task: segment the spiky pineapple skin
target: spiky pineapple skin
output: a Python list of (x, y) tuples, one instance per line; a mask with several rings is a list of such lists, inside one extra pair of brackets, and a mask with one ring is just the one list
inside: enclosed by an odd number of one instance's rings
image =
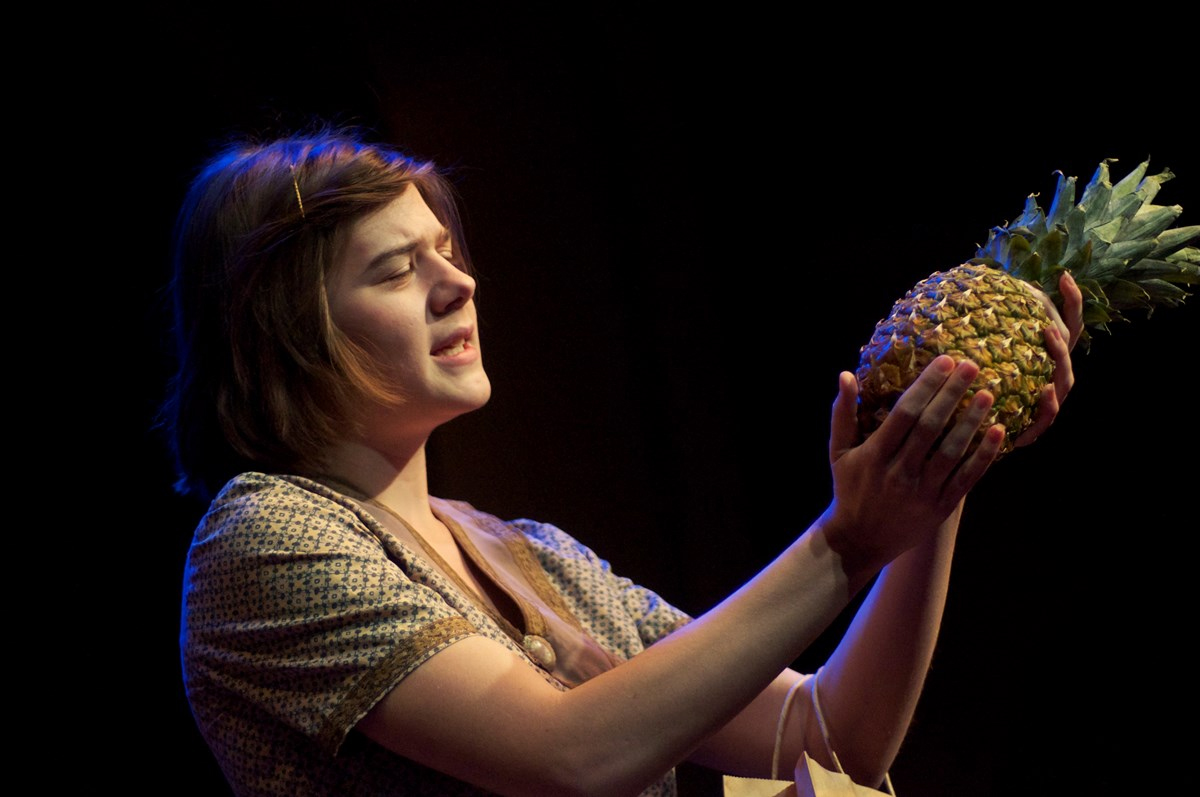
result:
[(971, 447), (976, 446), (987, 428), (998, 422), (1007, 429), (1000, 454), (1011, 451), (1017, 437), (1030, 426), (1044, 387), (1052, 382), (1055, 364), (1046, 347), (1044, 329), (1054, 323), (1041, 297), (1026, 282), (988, 265), (968, 263), (934, 274), (916, 284), (876, 326), (870, 341), (861, 348), (857, 377), (859, 385), (859, 424), (864, 437), (874, 431), (886, 418), (899, 396), (914, 382), (927, 364), (943, 353), (959, 361), (970, 358), (981, 370), (958, 409), (964, 411), (977, 391), (988, 390), (995, 400)]
[(1010, 223), (992, 229), (973, 260), (919, 282), (878, 325), (869, 343), (861, 349), (857, 374), (860, 395), (859, 424), (865, 436), (879, 427), (902, 392), (938, 354), (949, 354), (957, 360), (970, 357), (982, 370), (961, 407), (965, 407), (978, 389), (988, 389), (997, 401), (976, 436), (973, 449), (991, 424), (1001, 423), (1007, 428), (1000, 455), (1010, 452), (1017, 438), (1032, 422), (1043, 388), (1053, 380), (1054, 364), (1045, 347), (1043, 330), (1051, 321), (1042, 298), (1060, 307), (1059, 275), (1070, 272), (1083, 297), (1081, 347), (1088, 351), (1091, 331), (1110, 332), (1109, 323), (1128, 320), (1128, 310), (1143, 310), (1148, 317), (1156, 307), (1182, 305), (1190, 286), (1200, 284), (1200, 226), (1173, 227), (1183, 208), (1155, 203), (1162, 185), (1175, 177), (1169, 169), (1150, 175), (1146, 159), (1114, 184), (1107, 159), (1101, 162), (1076, 203), (1076, 179), (1060, 173), (1048, 212), (1042, 209), (1035, 193), (1028, 196), (1021, 214)]

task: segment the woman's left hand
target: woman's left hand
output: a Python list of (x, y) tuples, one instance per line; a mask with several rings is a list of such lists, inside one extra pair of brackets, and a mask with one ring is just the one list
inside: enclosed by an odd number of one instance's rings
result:
[(1031, 444), (1053, 423), (1064, 400), (1074, 384), (1074, 377), (1070, 354), (1080, 337), (1083, 327), (1083, 294), (1068, 271), (1060, 275), (1059, 288), (1063, 301), (1061, 313), (1046, 294), (1038, 291), (1054, 323), (1044, 331), (1047, 349), (1055, 361), (1054, 382), (1044, 389), (1032, 425), (1016, 439), (1015, 446), (1020, 447)]

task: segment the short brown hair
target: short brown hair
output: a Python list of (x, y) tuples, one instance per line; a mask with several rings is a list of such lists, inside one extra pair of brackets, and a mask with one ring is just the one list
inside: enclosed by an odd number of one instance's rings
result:
[(324, 127), (315, 132), (268, 139), (240, 139), (229, 144), (204, 164), (192, 182), (177, 219), (174, 239), (172, 292), (174, 304), (177, 368), (162, 415), (178, 470), (177, 490), (209, 501), (228, 479), (246, 469), (305, 473), (319, 469), (319, 456), (337, 435), (347, 432), (349, 402), (362, 395), (387, 402), (399, 400), (374, 371), (370, 359), (331, 322), (325, 284), (348, 224), (397, 198), (409, 184), (415, 185), (450, 235), (464, 269), (471, 269), (451, 182), (433, 163), (414, 159), (387, 145), (369, 142), (360, 130)]

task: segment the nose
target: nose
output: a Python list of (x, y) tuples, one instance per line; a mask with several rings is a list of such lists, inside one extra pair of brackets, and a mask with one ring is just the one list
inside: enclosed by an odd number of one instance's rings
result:
[(447, 315), (461, 308), (473, 298), (476, 288), (475, 279), (448, 260), (439, 257), (440, 263), (438, 278), (430, 293), (430, 305), (432, 313), (438, 317)]

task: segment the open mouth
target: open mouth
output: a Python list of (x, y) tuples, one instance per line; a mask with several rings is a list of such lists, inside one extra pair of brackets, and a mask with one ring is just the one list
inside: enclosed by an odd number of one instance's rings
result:
[(467, 347), (467, 343), (465, 339), (461, 339), (433, 352), (435, 356), (454, 356), (463, 352)]

